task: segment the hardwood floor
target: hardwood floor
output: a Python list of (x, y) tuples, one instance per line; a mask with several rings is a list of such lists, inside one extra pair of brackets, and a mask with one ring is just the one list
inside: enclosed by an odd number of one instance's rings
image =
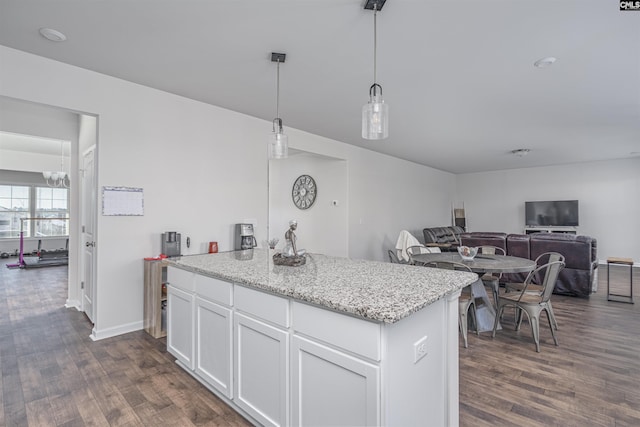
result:
[[(101, 426), (112, 425), (141, 426), (243, 426), (249, 424), (175, 364), (173, 357), (166, 352), (166, 340), (153, 338), (141, 331), (95, 342), (90, 340), (91, 325), (81, 312), (63, 307), (66, 297), (66, 267), (20, 270), (8, 269), (0, 264), (0, 426)], [(460, 426), (549, 426), (640, 426), (640, 299), (633, 305), (606, 301), (606, 265), (600, 271), (599, 291), (588, 299), (553, 296), (553, 305), (559, 325), (558, 335), (559, 347), (554, 347), (546, 319), (541, 322), (541, 353), (536, 353), (528, 324), (524, 323), (516, 333), (505, 317), (505, 328), (492, 339), (490, 333), (469, 334), (469, 348), (460, 347)], [(618, 294), (628, 290), (628, 273), (622, 270), (612, 275)], [(636, 290), (640, 285), (640, 269), (635, 269)]]
[(244, 426), (251, 425), (176, 365), (173, 357), (166, 352), (166, 339), (157, 340), (142, 331), (94, 342), (89, 337), (92, 326), (82, 312), (63, 307), (67, 297), (66, 283), (67, 266), (24, 270), (8, 269), (0, 263), (0, 426)]
[[(504, 329), (491, 338), (491, 333), (469, 334), (469, 349), (460, 348), (460, 426), (553, 426), (640, 426), (640, 301), (637, 290), (640, 280), (640, 269), (634, 269), (635, 305), (606, 301), (606, 265), (600, 267), (598, 292), (587, 299), (553, 295), (552, 300), (559, 327), (557, 334), (559, 346), (554, 346), (546, 316), (541, 319), (540, 331), (541, 353), (536, 353), (529, 325), (524, 322), (519, 332), (514, 331), (508, 315), (505, 319)], [(629, 295), (628, 270), (612, 269), (612, 292)]]

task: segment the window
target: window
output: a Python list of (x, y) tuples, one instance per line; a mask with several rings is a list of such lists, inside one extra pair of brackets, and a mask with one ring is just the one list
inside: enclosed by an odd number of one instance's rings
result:
[[(29, 217), (30, 197), (30, 193), (31, 187), (27, 186), (0, 185), (0, 238), (14, 238), (19, 237), (21, 222), (19, 219)], [(24, 237), (30, 236), (28, 226), (25, 224)]]
[(0, 238), (16, 238), (20, 237), (21, 218), (37, 217), (42, 218), (68, 218), (37, 221), (24, 221), (23, 229), (25, 237), (68, 236), (69, 228), (69, 216), (68, 189), (32, 186), (0, 185)]
[[(67, 200), (68, 194), (68, 190), (63, 188), (36, 187), (37, 198), (36, 198), (35, 217), (42, 218), (68, 218), (68, 204)], [(35, 221), (34, 228), (34, 237), (57, 236), (64, 236), (68, 235), (69, 220), (55, 219), (44, 221)]]

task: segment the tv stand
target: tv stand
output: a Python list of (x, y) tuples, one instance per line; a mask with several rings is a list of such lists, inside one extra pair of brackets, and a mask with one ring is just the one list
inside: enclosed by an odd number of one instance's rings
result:
[(577, 234), (577, 227), (563, 227), (543, 226), (538, 227), (525, 227), (525, 234), (530, 234), (542, 232), (551, 233)]

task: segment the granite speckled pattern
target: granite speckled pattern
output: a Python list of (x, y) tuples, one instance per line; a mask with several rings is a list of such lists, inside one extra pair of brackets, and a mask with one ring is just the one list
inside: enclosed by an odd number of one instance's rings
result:
[(374, 321), (394, 323), (477, 280), (477, 274), (373, 261), (358, 260), (308, 253), (306, 265), (297, 267), (274, 266), (271, 258), (273, 251), (262, 249), (253, 250), (186, 256), (166, 260), (168, 264), (186, 270), (244, 285)]

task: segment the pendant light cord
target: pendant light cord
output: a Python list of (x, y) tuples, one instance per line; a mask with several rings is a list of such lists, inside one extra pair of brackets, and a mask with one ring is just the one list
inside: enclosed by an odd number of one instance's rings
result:
[(374, 4), (374, 74), (373, 79), (375, 85), (377, 82), (377, 4), (378, 3)]
[(63, 172), (64, 170), (64, 143), (65, 142), (61, 141), (61, 167), (60, 171)]
[(277, 63), (277, 87), (276, 106), (276, 118), (279, 119), (279, 69), (280, 61), (278, 58)]

